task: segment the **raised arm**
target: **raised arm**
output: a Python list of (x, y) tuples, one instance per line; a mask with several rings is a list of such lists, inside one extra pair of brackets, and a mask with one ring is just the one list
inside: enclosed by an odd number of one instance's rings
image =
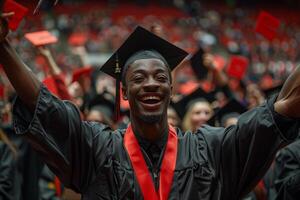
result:
[(300, 66), (298, 66), (295, 71), (288, 78), (283, 86), (283, 87), (274, 105), (274, 107), (275, 111), (282, 115), (289, 117), (298, 118), (300, 117)]
[(4, 13), (3, 12), (0, 22), (0, 32), (1, 30), (0, 37), (1, 35), (0, 42), (0, 61), (6, 74), (17, 93), (24, 103), (29, 109), (33, 111), (35, 107), (41, 84), (39, 80), (36, 78), (32, 72), (19, 57), (14, 48), (10, 44), (6, 38), (8, 31), (8, 26), (6, 20), (2, 16), (10, 16)]
[[(95, 167), (103, 166), (111, 147), (112, 131), (105, 126), (100, 124), (84, 122), (81, 119), (80, 113), (76, 106), (70, 102), (61, 100), (51, 94), (35, 76), (22, 61), (8, 41), (4, 38), (0, 38), (0, 61), (10, 81), (17, 92), (18, 96), (14, 104), (13, 113), (13, 124), (16, 134), (23, 135), (30, 143), (34, 149), (66, 186), (78, 192), (84, 191), (90, 184), (96, 176)], [(97, 146), (97, 158), (94, 152)], [(5, 26), (0, 26), (1, 31)], [(95, 157), (97, 161), (95, 164)]]

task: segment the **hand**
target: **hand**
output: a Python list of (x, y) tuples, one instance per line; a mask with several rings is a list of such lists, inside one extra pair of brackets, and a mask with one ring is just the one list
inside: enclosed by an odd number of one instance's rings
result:
[(0, 20), (0, 42), (3, 42), (6, 38), (7, 34), (8, 36), (9, 31), (7, 19), (8, 18), (14, 15), (14, 12), (9, 12), (11, 13), (1, 13)]

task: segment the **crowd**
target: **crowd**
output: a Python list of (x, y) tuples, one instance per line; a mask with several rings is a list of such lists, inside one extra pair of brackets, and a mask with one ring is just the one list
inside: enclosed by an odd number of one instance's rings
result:
[[(300, 53), (298, 49), (300, 45), (300, 24), (286, 21), (281, 27), (276, 38), (272, 42), (254, 32), (255, 21), (257, 12), (250, 9), (233, 9), (229, 11), (208, 10), (199, 5), (191, 14), (180, 10), (181, 16), (156, 15), (111, 17), (113, 8), (100, 9), (92, 9), (88, 12), (49, 12), (29, 17), (16, 32), (12, 32), (9, 37), (20, 56), (24, 61), (53, 94), (62, 99), (71, 101), (81, 110), (81, 118), (88, 121), (97, 121), (108, 125), (114, 129), (121, 128), (126, 128), (129, 122), (129, 106), (127, 101), (121, 100), (121, 117), (116, 119), (114, 115), (116, 111), (114, 105), (116, 94), (115, 90), (116, 84), (113, 78), (101, 71), (100, 67), (122, 43), (136, 26), (140, 25), (191, 53), (172, 73), (174, 83), (172, 101), (168, 109), (168, 122), (175, 127), (179, 127), (186, 131), (195, 132), (205, 124), (224, 127), (235, 125), (240, 114), (262, 104), (267, 99), (279, 91), (283, 82), (294, 71), (300, 60)], [(56, 176), (47, 168), (25, 140), (15, 136), (12, 126), (12, 105), (15, 94), (13, 87), (1, 72), (0, 81), (1, 117), (0, 148), (0, 199), (71, 199), (72, 191), (67, 191)], [(278, 153), (266, 175), (245, 199), (269, 200), (274, 199), (292, 199), (300, 193), (299, 189), (291, 183), (299, 184), (299, 171), (300, 165), (298, 141), (297, 141)], [(246, 74), (241, 80), (226, 74), (226, 65), (231, 55), (241, 55), (249, 58), (249, 66)], [(45, 47), (35, 47), (24, 38), (24, 32), (34, 32), (45, 28), (59, 39), (58, 43)], [(204, 55), (199, 58), (208, 72), (204, 78), (199, 81), (191, 65), (190, 59), (200, 47), (204, 51)], [(5, 178), (2, 174), (10, 159), (14, 165), (12, 171), (8, 172), (10, 181), (2, 187), (2, 182)], [(178, 9), (165, 7), (165, 11)]]

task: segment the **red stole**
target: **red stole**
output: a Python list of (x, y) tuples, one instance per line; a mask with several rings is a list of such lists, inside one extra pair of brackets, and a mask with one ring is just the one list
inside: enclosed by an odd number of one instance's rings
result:
[(169, 132), (168, 136), (167, 145), (163, 157), (160, 173), (159, 187), (159, 191), (156, 191), (153, 181), (144, 158), (137, 140), (133, 132), (131, 125), (129, 125), (126, 131), (124, 138), (124, 144), (129, 156), (136, 176), (144, 198), (146, 200), (168, 200), (169, 194), (173, 180), (173, 177), (176, 163), (177, 153), (177, 135), (175, 129), (169, 125)]

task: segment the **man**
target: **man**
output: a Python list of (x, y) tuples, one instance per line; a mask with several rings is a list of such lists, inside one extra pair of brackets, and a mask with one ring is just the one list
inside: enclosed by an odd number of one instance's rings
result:
[(64, 185), (82, 194), (82, 198), (91, 200), (106, 199), (216, 199), (238, 199), (250, 191), (267, 169), (276, 151), (281, 147), (287, 144), (296, 137), (299, 126), (296, 120), (287, 117), (299, 117), (300, 113), (299, 90), (299, 69), (289, 78), (277, 99), (273, 98), (262, 106), (246, 113), (241, 116), (237, 125), (227, 129), (205, 126), (199, 129), (196, 134), (182, 132), (169, 126), (167, 122), (167, 108), (170, 101), (172, 85), (170, 69), (175, 67), (184, 57), (186, 53), (142, 28), (138, 27), (101, 69), (111, 74), (119, 80), (123, 78), (123, 97), (129, 101), (130, 107), (131, 123), (127, 129), (113, 131), (108, 127), (101, 124), (81, 121), (79, 111), (73, 104), (58, 99), (50, 94), (27, 68), (5, 38), (1, 39), (0, 48), (1, 62), (8, 77), (19, 95), (14, 107), (14, 124), (17, 133), (26, 137), (52, 170), (60, 179)]

